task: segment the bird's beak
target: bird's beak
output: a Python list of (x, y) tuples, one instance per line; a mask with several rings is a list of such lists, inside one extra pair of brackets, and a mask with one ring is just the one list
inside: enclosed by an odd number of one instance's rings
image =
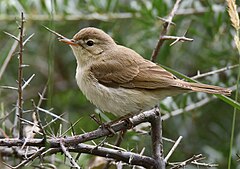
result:
[(58, 40), (61, 42), (67, 43), (65, 44), (76, 46), (77, 44), (74, 39), (70, 39), (65, 38), (63, 39)]

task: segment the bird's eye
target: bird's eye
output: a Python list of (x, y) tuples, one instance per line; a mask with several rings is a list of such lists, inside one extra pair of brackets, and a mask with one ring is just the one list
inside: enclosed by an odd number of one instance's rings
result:
[(94, 45), (94, 41), (93, 40), (89, 40), (85, 43), (89, 46), (93, 46)]

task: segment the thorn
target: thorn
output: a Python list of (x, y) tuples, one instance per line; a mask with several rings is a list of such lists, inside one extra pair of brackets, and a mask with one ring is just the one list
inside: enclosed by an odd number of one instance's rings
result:
[(157, 18), (164, 23), (167, 23), (174, 26), (177, 25), (175, 23), (169, 20), (158, 16)]

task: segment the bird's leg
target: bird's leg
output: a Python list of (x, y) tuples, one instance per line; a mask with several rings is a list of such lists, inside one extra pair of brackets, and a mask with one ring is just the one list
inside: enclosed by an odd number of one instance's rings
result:
[(101, 123), (103, 124), (99, 127), (105, 128), (110, 131), (114, 136), (116, 133), (112, 128), (111, 126), (114, 124), (115, 124), (121, 121), (125, 121), (127, 125), (127, 129), (131, 129), (133, 126), (133, 125), (129, 118), (133, 115), (132, 114), (129, 114), (125, 115), (119, 118), (112, 121), (105, 123)]
[(109, 130), (109, 133), (110, 131), (112, 135), (115, 135), (116, 133), (112, 128), (111, 126), (114, 124), (115, 124), (121, 121), (125, 121), (127, 125), (127, 129), (131, 129), (133, 126), (132, 121), (131, 123), (130, 119), (133, 115), (130, 113), (128, 114), (127, 114), (123, 116), (122, 116), (119, 118), (109, 122), (103, 123), (101, 119), (101, 115), (99, 113), (99, 118), (97, 118), (95, 114), (93, 114), (90, 116), (96, 123), (100, 125), (100, 128), (104, 128), (108, 130)]
[(130, 121), (130, 117), (128, 117), (122, 120), (125, 121), (127, 124), (127, 129), (132, 129), (133, 128), (133, 124), (131, 120)]
[(95, 114), (90, 115), (91, 118), (99, 125), (100, 125), (100, 128), (104, 129), (104, 128), (108, 130), (111, 134), (110, 136), (112, 136), (116, 134), (116, 132), (111, 128), (111, 124), (105, 123), (102, 122), (102, 119), (100, 113), (99, 115), (98, 113), (99, 117), (98, 119)]
[(95, 114), (91, 114), (90, 116), (98, 125), (102, 125), (103, 123), (100, 115), (99, 113), (99, 118), (97, 118)]
[(125, 115), (120, 117), (121, 118), (119, 118), (105, 124), (112, 126), (110, 125), (112, 125), (121, 121), (125, 121), (127, 124), (127, 129), (131, 129), (133, 126), (133, 125), (130, 119), (133, 115), (134, 114), (129, 113)]

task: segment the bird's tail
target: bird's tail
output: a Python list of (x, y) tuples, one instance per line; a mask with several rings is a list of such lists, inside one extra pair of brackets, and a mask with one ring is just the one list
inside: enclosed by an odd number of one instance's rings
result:
[(203, 92), (213, 94), (218, 94), (229, 95), (227, 96), (231, 95), (232, 90), (229, 89), (216, 86), (203, 84), (199, 83), (187, 83), (191, 86), (191, 90), (194, 91), (199, 92)]

